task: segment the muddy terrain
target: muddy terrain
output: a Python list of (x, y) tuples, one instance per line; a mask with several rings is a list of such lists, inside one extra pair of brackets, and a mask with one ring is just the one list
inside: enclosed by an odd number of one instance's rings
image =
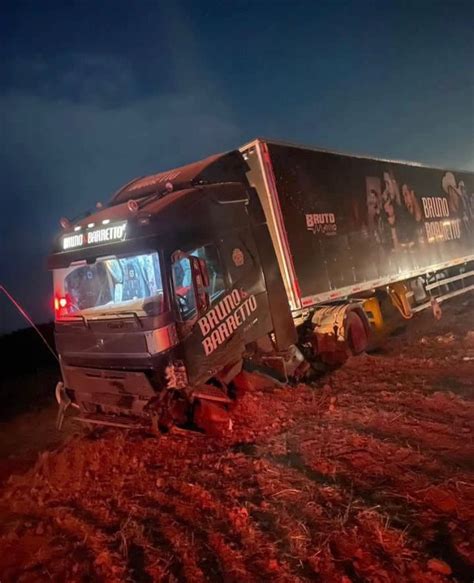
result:
[[(474, 458), (474, 298), (470, 296), (443, 305), (444, 317), (436, 322), (430, 313), (421, 314), (385, 341), (376, 352), (349, 360), (345, 365), (309, 386), (279, 387), (262, 378), (249, 375), (232, 415), (233, 429), (228, 435), (216, 438), (176, 431), (160, 438), (112, 429), (76, 434), (70, 429), (66, 440), (55, 450), (49, 451), (52, 442), (49, 434), (42, 448), (39, 424), (52, 422), (52, 415), (31, 416), (30, 440), (37, 462), (17, 460), (23, 474), (5, 476), (0, 491), (0, 581), (5, 582), (64, 581), (144, 582), (163, 581), (288, 582), (292, 581), (351, 582), (416, 582), (471, 581), (474, 570), (473, 530), (474, 520), (473, 462)], [(23, 449), (26, 430), (21, 435)]]

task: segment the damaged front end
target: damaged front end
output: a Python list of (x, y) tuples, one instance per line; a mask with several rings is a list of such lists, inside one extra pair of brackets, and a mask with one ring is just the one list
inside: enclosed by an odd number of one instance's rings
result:
[(221, 433), (231, 426), (228, 409), (232, 401), (227, 394), (226, 386), (221, 382), (218, 386), (206, 384), (191, 387), (187, 383), (186, 371), (182, 362), (178, 360), (165, 367), (167, 384), (160, 387), (153, 386), (153, 374), (142, 372), (107, 370), (62, 366), (64, 382), (58, 382), (56, 389), (56, 399), (58, 403), (57, 428), (61, 430), (67, 408), (74, 407), (79, 414), (73, 419), (90, 427), (100, 425), (131, 429), (141, 429), (150, 430), (156, 434), (169, 431), (172, 427), (195, 428), (212, 434)]

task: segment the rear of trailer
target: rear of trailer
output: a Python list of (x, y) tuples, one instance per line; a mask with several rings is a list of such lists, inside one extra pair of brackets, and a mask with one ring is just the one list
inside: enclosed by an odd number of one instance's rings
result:
[(441, 169), (404, 162), (359, 157), (263, 140), (256, 140), (240, 148), (250, 168), (248, 178), (259, 194), (266, 216), (291, 308), (293, 312), (422, 276), (446, 270), (454, 278), (449, 269), (458, 265), (463, 281), (463, 291), (474, 288), (472, 261), (474, 257), (474, 173)]

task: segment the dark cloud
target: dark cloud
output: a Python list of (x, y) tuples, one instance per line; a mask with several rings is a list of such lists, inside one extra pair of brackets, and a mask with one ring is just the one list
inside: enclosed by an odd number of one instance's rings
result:
[[(130, 69), (111, 59), (87, 57), (78, 59), (83, 65), (69, 68), (60, 75), (52, 65), (41, 66), (37, 61), (22, 64), (22, 70), (41, 71), (36, 92), (15, 86), (0, 96), (0, 107), (3, 132), (0, 171), (3, 181), (2, 200), (9, 212), (0, 212), (1, 280), (16, 296), (24, 301), (36, 320), (45, 320), (49, 307), (49, 279), (45, 273), (45, 259), (52, 239), (57, 230), (60, 216), (74, 216), (93, 206), (99, 200), (106, 201), (117, 188), (134, 177), (198, 159), (221, 149), (230, 149), (243, 137), (220, 102), (202, 94), (170, 93), (153, 96), (136, 96), (134, 89), (134, 79)], [(0, 330), (21, 324), (12, 308), (4, 305), (1, 297)], [(34, 281), (35, 295), (30, 292)]]
[(60, 99), (80, 103), (95, 103), (102, 106), (109, 107), (132, 100), (138, 96), (138, 86), (130, 63), (125, 59), (103, 55), (73, 52), (68, 54), (54, 55), (50, 57), (37, 57), (30, 59), (19, 57), (13, 59), (4, 65), (4, 74), (8, 82), (9, 91), (40, 96), (45, 99), (56, 100)]

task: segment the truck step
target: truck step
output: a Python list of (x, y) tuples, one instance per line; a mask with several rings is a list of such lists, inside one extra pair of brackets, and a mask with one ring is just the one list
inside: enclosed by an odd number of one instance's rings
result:
[(144, 426), (139, 422), (135, 421), (126, 419), (125, 418), (115, 419), (109, 416), (97, 414), (91, 414), (72, 418), (75, 420), (82, 423), (87, 423), (97, 425), (111, 426), (116, 427), (130, 429), (134, 429), (141, 428)]

